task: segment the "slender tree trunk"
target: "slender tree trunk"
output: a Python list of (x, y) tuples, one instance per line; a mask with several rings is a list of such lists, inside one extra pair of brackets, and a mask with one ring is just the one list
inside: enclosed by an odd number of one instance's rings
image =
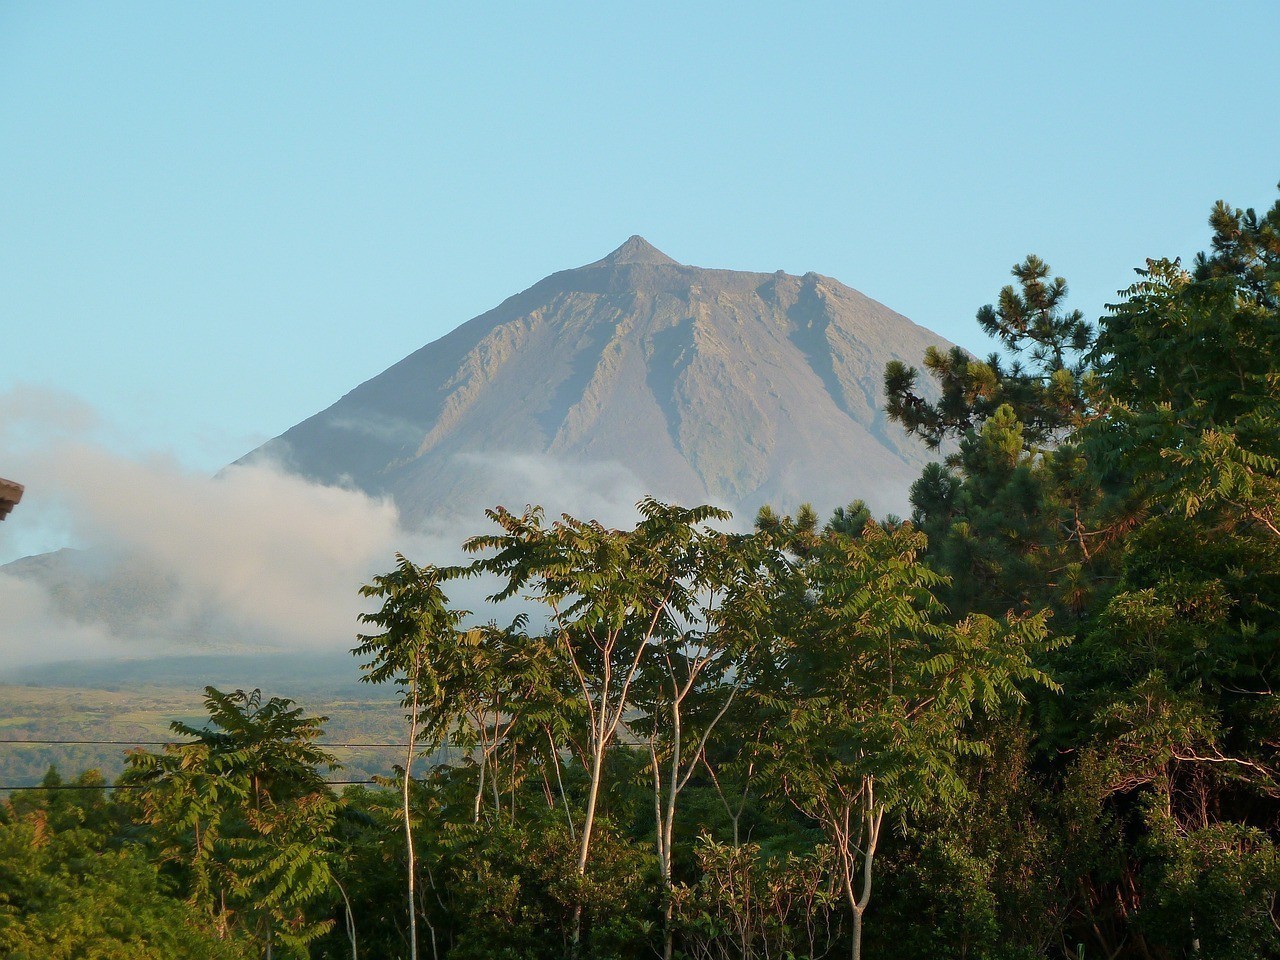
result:
[(672, 923), (673, 907), (672, 856), (673, 847), (674, 817), (678, 793), (680, 789), (680, 774), (682, 731), (679, 697), (672, 702), (672, 754), (670, 770), (670, 780), (667, 788), (666, 809), (660, 828), (663, 838), (660, 864), (664, 891), (664, 910), (663, 914), (664, 934), (664, 960), (671, 960), (673, 953), (674, 932)]
[[(673, 924), (674, 894), (673, 873), (674, 821), (679, 796), (704, 757), (706, 745), (715, 727), (727, 711), (738, 689), (737, 684), (733, 687), (716, 715), (706, 727), (700, 740), (695, 743), (691, 762), (687, 770), (682, 771), (683, 745), (682, 703), (693, 689), (698, 674), (707, 661), (702, 661), (691, 669), (683, 687), (676, 679), (669, 656), (667, 660), (668, 678), (671, 683), (670, 718), (671, 753), (669, 779), (663, 798), (656, 747), (651, 741), (651, 751), (654, 770), (655, 798), (660, 867), (664, 897), (663, 925), (664, 929), (664, 960), (671, 960), (674, 950), (674, 928)], [(735, 849), (736, 845), (736, 823), (735, 819)]]
[(352, 952), (352, 960), (358, 960), (357, 940), (354, 916), (349, 898), (343, 886), (335, 876), (334, 881), (344, 901), (346, 916), (346, 930)]
[(541, 780), (543, 784), (544, 798), (549, 811), (554, 811), (556, 802), (551, 788), (550, 781), (545, 765), (539, 771)]
[(482, 753), (478, 781), (477, 789), (474, 802), (473, 815), (473, 823), (478, 823), (479, 821), (485, 782), (485, 776), (487, 768), (487, 754), (482, 745)]
[(516, 822), (517, 808), (518, 755), (516, 745), (513, 743), (511, 747), (511, 756), (512, 760), (510, 786), (510, 823), (514, 826)]
[(656, 852), (659, 860), (660, 870), (660, 875), (665, 875), (664, 835), (662, 829), (662, 811), (660, 773), (655, 753), (653, 761), (653, 792), (655, 823), (655, 836)]
[[(601, 779), (604, 749), (601, 736), (593, 746), (592, 767), (583, 826), (579, 846), (579, 853), (576, 868), (579, 879), (584, 878), (589, 852)], [(574, 909), (572, 942), (574, 955), (578, 955), (581, 937), (582, 904), (580, 898)]]
[(748, 764), (744, 781), (744, 787), (736, 808), (730, 806), (716, 773), (710, 762), (706, 757), (704, 752), (700, 759), (711, 779), (718, 796), (732, 824), (733, 844), (735, 851), (740, 848), (740, 819), (748, 799), (751, 779), (754, 768), (754, 763)]
[(568, 803), (561, 775), (560, 755), (556, 748), (552, 734), (548, 730), (548, 739), (551, 750), (550, 761), (554, 766), (560, 798), (565, 811), (571, 838), (576, 840), (576, 831), (571, 810)]
[(501, 811), (501, 797), (499, 779), (501, 760), (500, 754), (495, 743), (493, 758), (493, 766), (492, 787), (495, 803), (495, 822), (500, 821)]
[[(873, 865), (884, 810), (875, 807), (874, 782), (870, 777), (864, 783), (858, 829), (858, 836), (862, 846), (854, 846), (850, 835), (849, 808), (845, 809), (844, 845), (853, 848), (843, 855), (846, 896), (853, 911), (853, 923), (851, 941), (851, 960), (860, 960), (863, 920), (872, 893)], [(858, 855), (861, 855), (862, 866), (861, 891), (855, 895), (852, 876)]]
[(743, 790), (736, 808), (731, 815), (734, 843), (735, 850), (740, 849), (740, 820), (749, 796), (751, 781), (754, 770), (754, 761), (748, 765), (745, 775)]
[[(629, 671), (624, 674), (615, 694), (611, 694), (612, 679), (611, 657), (618, 641), (618, 632), (611, 632), (602, 643), (597, 644), (603, 657), (602, 682), (594, 703), (587, 684), (571, 650), (570, 657), (582, 688), (585, 701), (592, 714), (592, 766), (577, 865), (577, 874), (580, 881), (585, 877), (602, 775), (604, 755), (621, 722), (632, 682), (640, 665), (641, 658), (661, 612), (665, 608), (668, 597), (664, 597), (662, 602), (656, 609), (647, 634), (638, 644)], [(574, 911), (573, 922), (572, 952), (575, 957), (580, 954), (582, 905), (580, 897)]]
[(411, 823), (410, 806), (410, 794), (411, 772), (416, 740), (419, 711), (419, 691), (417, 681), (420, 665), (420, 650), (414, 657), (414, 676), (411, 680), (411, 710), (410, 727), (403, 783), (403, 812), (407, 851), (408, 876), (407, 885), (408, 892), (410, 960), (417, 960), (415, 877), (415, 856)]
[[(611, 643), (604, 650), (605, 657), (602, 688), (599, 697), (599, 707), (593, 720), (592, 767), (576, 872), (581, 879), (585, 874), (602, 773), (604, 752), (606, 748), (608, 713), (610, 709), (609, 690), (611, 675), (608, 658), (612, 649)], [(578, 935), (575, 931), (575, 944)]]

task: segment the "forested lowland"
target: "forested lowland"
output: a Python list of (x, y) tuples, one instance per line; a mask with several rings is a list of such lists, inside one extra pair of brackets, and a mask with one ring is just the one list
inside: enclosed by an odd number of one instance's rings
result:
[[(929, 352), (921, 365), (942, 392), (920, 390), (921, 371), (896, 363), (885, 370), (886, 411), (924, 444), (952, 451), (913, 485), (911, 518), (876, 518), (857, 500), (829, 518), (762, 510), (751, 532), (728, 532), (722, 511), (643, 501), (633, 529), (495, 508), (467, 545), (473, 562), (446, 568), (402, 558), (363, 589), (373, 603), (354, 653), (367, 682), (396, 685), (403, 704), (397, 775), (337, 792), (337, 758), (323, 745), (325, 721), (287, 699), (207, 688), (202, 718), (174, 722), (175, 745), (132, 752), (112, 791), (92, 772), (11, 795), (0, 810), (0, 956), (31, 957), (673, 958), (1258, 958), (1280, 956), (1280, 427), (1280, 202), (1264, 215), (1217, 204), (1209, 249), (1190, 264), (1151, 259), (1096, 323), (1068, 308), (1066, 284), (1032, 256), (977, 319), (1003, 349), (983, 361), (961, 350)], [(461, 609), (449, 596), (468, 577), (522, 611), (509, 623)], [(448, 742), (454, 762), (422, 764)]]

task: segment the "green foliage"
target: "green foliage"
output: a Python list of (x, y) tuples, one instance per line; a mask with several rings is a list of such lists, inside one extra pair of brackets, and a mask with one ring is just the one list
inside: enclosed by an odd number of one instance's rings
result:
[(159, 856), (183, 868), (192, 905), (202, 910), (220, 930), (242, 929), (263, 943), (303, 956), (307, 945), (328, 930), (333, 920), (315, 915), (315, 907), (330, 898), (333, 888), (329, 857), (337, 802), (319, 770), (337, 768), (333, 757), (314, 743), (323, 733), (324, 717), (308, 717), (288, 699), (270, 698), (264, 702), (260, 691), (224, 693), (207, 686), (205, 700), (210, 726), (199, 728), (175, 721), (172, 731), (192, 741), (167, 746), (161, 755), (139, 751), (131, 755), (126, 784), (137, 790), (136, 801), (141, 819), (155, 830)]
[(1187, 833), (1172, 820), (1154, 811), (1150, 819), (1152, 830), (1143, 843), (1146, 860), (1144, 883), (1153, 893), (1152, 901), (1144, 906), (1138, 924), (1150, 943), (1175, 955), (1191, 946), (1191, 953), (1210, 960), (1260, 960), (1280, 954), (1280, 929), (1276, 924), (1276, 899), (1280, 884), (1280, 860), (1275, 843), (1264, 831), (1232, 823), (1213, 823)]
[(1059, 512), (1050, 501), (1053, 484), (1048, 455), (1025, 446), (1024, 428), (1009, 405), (1000, 405), (976, 432), (969, 432), (960, 443), (958, 462), (963, 482), (941, 465), (930, 466), (911, 490), (916, 519), (929, 537), (939, 566), (950, 574), (952, 583), (944, 593), (953, 609), (977, 610), (995, 614), (1011, 609), (1028, 610), (1052, 601), (1043, 588), (1055, 570), (1068, 561), (1060, 545)]
[(776, 758), (779, 781), (815, 818), (833, 817), (874, 781), (883, 805), (915, 811), (957, 794), (961, 787), (955, 772), (958, 759), (986, 748), (965, 735), (964, 726), (975, 710), (993, 710), (1004, 698), (1021, 699), (1024, 684), (1052, 685), (1047, 676), (1033, 665), (1033, 655), (1050, 647), (1045, 615), (1007, 617), (1003, 622), (978, 614), (949, 625), (932, 591), (943, 579), (919, 560), (926, 539), (909, 525), (890, 532), (870, 523), (856, 539), (831, 531), (819, 537), (806, 537), (783, 614), (784, 652), (771, 694), (781, 711), (786, 732)]
[(1150, 261), (1108, 320), (1094, 351), (1108, 401), (1106, 418), (1086, 435), (1104, 467), (1131, 478), (1150, 502), (1191, 517), (1208, 510), (1204, 521), (1254, 525), (1280, 538), (1277, 498), (1280, 493), (1280, 374), (1274, 361), (1280, 346), (1280, 312), (1269, 286), (1280, 287), (1280, 259), (1272, 254), (1240, 275), (1226, 273), (1224, 260), (1206, 261), (1197, 280), (1170, 260)]
[(440, 743), (460, 717), (459, 689), (472, 680), (458, 640), (458, 626), (469, 612), (452, 608), (440, 582), (457, 573), (430, 566), (419, 567), (398, 553), (396, 568), (359, 589), (362, 596), (383, 600), (378, 611), (361, 614), (360, 621), (381, 629), (380, 633), (360, 634), (353, 655), (368, 659), (361, 666), (364, 681), (375, 684), (393, 682), (402, 688), (403, 705), (412, 709), (415, 737), (433, 746)]
[[(554, 649), (545, 655), (568, 668), (572, 695), (586, 722), (579, 749), (590, 778), (583, 819), (578, 862), (578, 875), (585, 875), (606, 753), (611, 748), (644, 678), (662, 658), (674, 683), (672, 657), (679, 659), (690, 649), (685, 624), (712, 625), (706, 593), (730, 588), (744, 565), (728, 536), (706, 530), (706, 521), (728, 519), (728, 513), (709, 506), (684, 508), (645, 498), (638, 506), (643, 519), (630, 531), (607, 529), (597, 522), (565, 516), (547, 528), (540, 509), (532, 508), (519, 517), (500, 508), (487, 512), (502, 532), (468, 540), (467, 550), (485, 554), (467, 572), (494, 574), (506, 582), (490, 600), (502, 601), (521, 594), (545, 607), (549, 627), (543, 641)], [(731, 666), (731, 659), (722, 659), (717, 668), (722, 673)]]
[(1046, 443), (1079, 422), (1087, 407), (1087, 366), (1083, 356), (1092, 344), (1093, 330), (1079, 311), (1066, 311), (1067, 282), (1060, 277), (1049, 280), (1049, 266), (1032, 255), (1011, 270), (1020, 285), (1003, 287), (996, 304), (982, 307), (976, 319), (987, 334), (999, 340), (1015, 359), (1009, 362), (994, 353), (983, 363), (957, 346), (946, 352), (930, 347), (924, 358), (925, 369), (937, 383), (942, 396), (932, 404), (916, 393), (918, 371), (898, 361), (891, 362), (884, 371), (885, 412), (935, 450), (949, 437), (961, 437), (976, 430), (1002, 407), (1009, 406), (1034, 443)]
[[(906, 863), (885, 865), (897, 868), (889, 888), (883, 923), (872, 931), (872, 944), (882, 945), (876, 952), (907, 958), (945, 958), (1029, 956), (1003, 941), (991, 859), (976, 855), (965, 841), (940, 832), (921, 838), (921, 849)], [(919, 898), (911, 895), (912, 891), (947, 890), (948, 896)]]
[[(865, 916), (867, 953), (894, 958), (1175, 960), (1280, 956), (1280, 381), (1280, 203), (1264, 216), (1218, 204), (1211, 247), (1188, 273), (1173, 261), (1151, 261), (1094, 330), (1065, 305), (1066, 285), (1033, 256), (978, 319), (1006, 353), (982, 363), (959, 351), (924, 358), (942, 393), (932, 404), (915, 395), (916, 371), (895, 364), (886, 371), (889, 413), (930, 445), (952, 445), (912, 488), (913, 519), (877, 518), (856, 499), (823, 524), (809, 506), (792, 518), (764, 508), (749, 535), (714, 529), (724, 512), (644, 500), (634, 528), (494, 509), (496, 531), (467, 541), (477, 560), (457, 569), (398, 562), (361, 591), (380, 602), (357, 646), (366, 680), (400, 686), (410, 741), (393, 791), (354, 789), (338, 802), (321, 778), (333, 759), (319, 746), (320, 723), (286, 700), (206, 689), (207, 724), (174, 723), (183, 745), (130, 758), (126, 799), (66, 790), (58, 774), (0, 806), (0, 955), (22, 957), (351, 957), (414, 956), (420, 939), (434, 960), (664, 957), (711, 958), (861, 956)], [(521, 600), (541, 615), (470, 627), (442, 589), (452, 577), (496, 576), (495, 600)], [(419, 748), (437, 762), (424, 774), (412, 762)]]
[(1237, 209), (1220, 200), (1213, 208), (1209, 220), (1213, 233), (1210, 252), (1197, 255), (1195, 275), (1198, 280), (1227, 278), (1237, 285), (1244, 296), (1264, 307), (1273, 310), (1280, 308), (1280, 220), (1280, 200), (1264, 216), (1259, 217), (1253, 209)]
[(933, 592), (945, 580), (921, 561), (926, 538), (908, 523), (888, 529), (869, 522), (855, 538), (833, 526), (818, 532), (782, 521), (779, 530), (793, 537), (794, 566), (775, 605), (780, 653), (763, 695), (776, 713), (777, 732), (770, 731), (764, 746), (768, 773), (794, 805), (821, 828), (834, 852), (836, 886), (852, 917), (853, 956), (859, 957), (863, 916), (871, 900), (874, 864), (885, 815), (918, 814), (957, 803), (966, 792), (959, 765), (963, 758), (985, 754), (987, 745), (967, 728), (977, 712), (991, 713), (1004, 701), (1022, 702), (1024, 685), (1054, 686), (1033, 660), (1058, 643), (1049, 638), (1046, 613), (995, 620), (979, 613), (950, 624)]
[[(91, 771), (70, 784), (90, 787), (89, 791), (53, 791), (25, 794), (0, 806), (0, 955), (15, 960), (245, 960), (255, 955), (246, 939), (233, 935), (219, 936), (210, 920), (171, 892), (172, 885), (138, 844), (119, 842), (114, 829), (125, 815), (93, 788), (102, 784), (101, 778)], [(46, 778), (46, 787), (64, 786), (56, 775)]]
[(575, 909), (585, 903), (579, 955), (600, 960), (642, 956), (658, 942), (657, 884), (656, 865), (651, 854), (621, 836), (607, 823), (597, 833), (588, 870), (580, 879), (575, 870), (577, 841), (558, 817), (542, 816), (517, 824), (499, 823), (487, 828), (454, 831), (446, 859), (447, 887), (458, 909), (453, 918), (459, 932), (451, 957), (461, 960), (559, 960), (571, 951), (575, 930)]
[[(1067, 697), (1017, 718), (1029, 735), (1051, 746), (1022, 789), (1045, 798), (1026, 807), (1047, 838), (1069, 899), (1049, 897), (1044, 909), (1059, 918), (1062, 947), (1087, 945), (1107, 956), (1263, 956), (1273, 952), (1277, 783), (1276, 668), (1280, 463), (1279, 351), (1280, 323), (1280, 203), (1263, 217), (1219, 203), (1212, 212), (1212, 252), (1198, 257), (1194, 275), (1169, 260), (1151, 260), (1100, 323), (1096, 337), (1062, 319), (1017, 343), (1026, 311), (1008, 290), (984, 322), (1012, 351), (1032, 346), (1023, 370), (1039, 370), (1038, 391), (960, 357), (931, 365), (944, 387), (939, 405), (913, 401), (914, 373), (886, 372), (891, 413), (929, 442), (953, 435), (960, 445), (945, 467), (930, 467), (912, 491), (916, 518), (931, 538), (929, 557), (955, 581), (946, 598), (957, 611), (1049, 608), (1079, 640), (1053, 660)], [(980, 834), (962, 831), (963, 853), (982, 853)], [(1050, 289), (1038, 302), (1060, 308)], [(1045, 349), (1055, 339), (1071, 351)], [(985, 769), (979, 758), (967, 778)]]
[(790, 852), (778, 857), (766, 857), (758, 844), (728, 845), (703, 835), (697, 846), (697, 884), (680, 888), (676, 895), (676, 911), (685, 953), (692, 960), (750, 960), (767, 957), (819, 958), (828, 955), (837, 945), (842, 934), (840, 898), (836, 890), (834, 852), (828, 847), (818, 847), (804, 855)]

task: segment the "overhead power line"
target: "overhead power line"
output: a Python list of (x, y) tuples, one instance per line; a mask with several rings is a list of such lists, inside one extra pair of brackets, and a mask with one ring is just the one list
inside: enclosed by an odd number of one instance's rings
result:
[[(73, 739), (0, 738), (0, 744), (67, 745), (110, 745), (133, 746), (178, 746), (198, 743), (198, 740), (175, 741), (136, 740), (95, 740)], [(314, 746), (338, 748), (407, 748), (410, 744), (404, 743), (325, 742), (316, 742)]]
[[(82, 785), (71, 784), (65, 785), (42, 786), (38, 785), (0, 785), (0, 791), (69, 790), (123, 790), (144, 789), (149, 785), (139, 784), (102, 784)], [(328, 785), (360, 785), (375, 784), (379, 781), (371, 779), (364, 780), (327, 780), (322, 782)]]

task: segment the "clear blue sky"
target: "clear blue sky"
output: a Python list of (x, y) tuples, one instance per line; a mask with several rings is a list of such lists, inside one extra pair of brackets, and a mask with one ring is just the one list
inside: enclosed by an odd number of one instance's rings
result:
[(553, 271), (597, 259), (636, 232), (678, 260), (699, 265), (831, 274), (960, 343), (983, 349), (972, 315), (1006, 282), (1009, 265), (1035, 251), (1071, 282), (1077, 304), (1094, 315), (1146, 256), (1194, 254), (1213, 200), (1268, 207), (1280, 176), (1280, 9), (1272, 2), (1056, 4), (586, 4), (52, 3), (8, 1), (0, 9), (0, 394), (23, 382), (74, 392), (114, 425), (119, 446), (172, 452), (188, 467), (212, 471), (332, 401), (409, 352)]

